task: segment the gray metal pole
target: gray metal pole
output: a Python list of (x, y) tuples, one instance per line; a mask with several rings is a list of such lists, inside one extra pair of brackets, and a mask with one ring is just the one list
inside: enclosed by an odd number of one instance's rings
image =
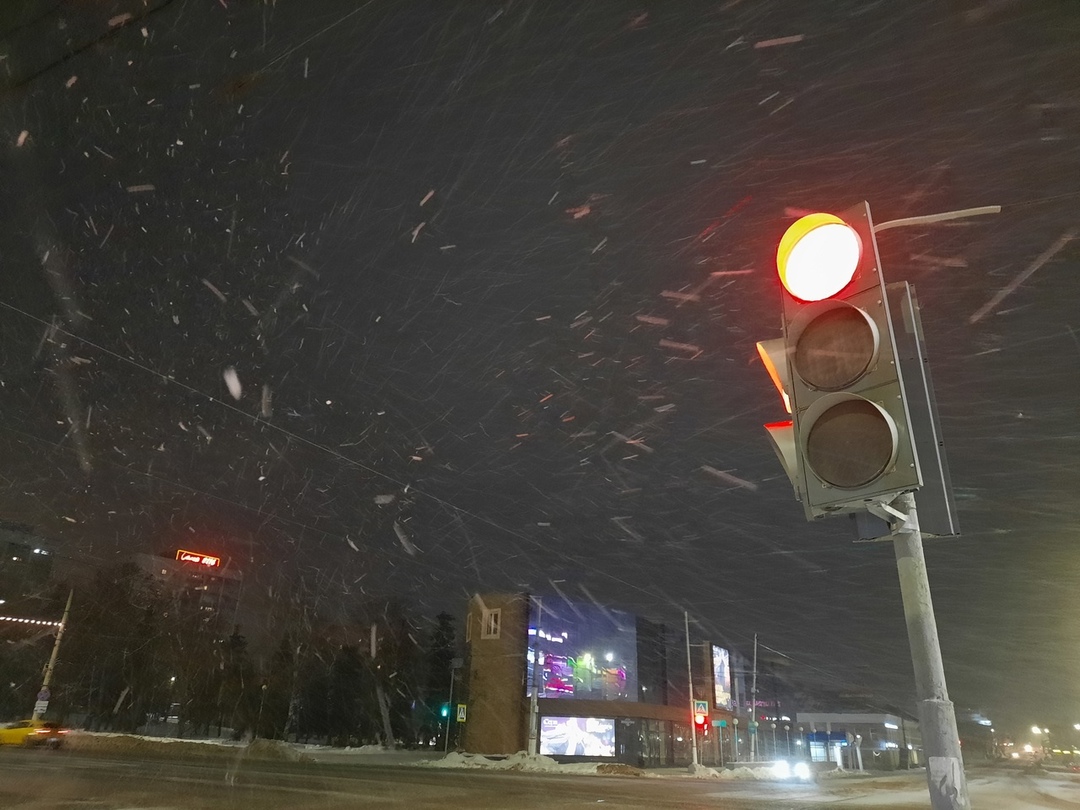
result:
[(536, 597), (537, 613), (536, 633), (533, 644), (533, 681), (531, 685), (529, 729), (528, 752), (530, 756), (538, 754), (539, 706), (538, 702), (540, 687), (542, 683), (542, 667), (540, 647), (540, 636), (542, 621), (542, 597)]
[(689, 628), (688, 612), (684, 610), (684, 619), (686, 638), (686, 647), (688, 679), (689, 697), (690, 719), (690, 728), (692, 748), (692, 763), (694, 767), (699, 764), (696, 732), (693, 681), (691, 652)]
[(451, 664), (451, 677), (448, 704), (447, 719), (444, 740), (444, 754), (448, 753), (448, 744), (450, 724), (455, 715), (453, 700), (453, 695), (455, 675), (455, 669)]
[(928, 786), (933, 810), (970, 810), (970, 805), (954, 708), (948, 696), (914, 495), (906, 492), (895, 499), (891, 506), (904, 516), (893, 521), (894, 547), (915, 677), (924, 754), (926, 758)]
[(753, 668), (751, 692), (751, 708), (749, 725), (750, 737), (749, 743), (750, 751), (750, 762), (758, 762), (757, 720), (756, 719), (757, 715), (756, 705), (757, 685), (757, 672), (758, 638), (756, 632), (754, 636), (753, 661)]
[[(60, 645), (68, 621), (74, 592), (72, 588), (69, 594), (61, 621), (58, 627), (56, 636), (49, 660), (44, 671), (42, 685), (40, 692), (46, 694), (51, 683)], [(35, 710), (32, 714), (32, 720), (39, 720), (44, 712), (37, 711), (36, 705)]]

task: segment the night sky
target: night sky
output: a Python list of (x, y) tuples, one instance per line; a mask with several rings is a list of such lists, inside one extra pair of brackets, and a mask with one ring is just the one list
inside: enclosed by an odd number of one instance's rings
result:
[(784, 416), (753, 344), (780, 334), (780, 293), (771, 261), (778, 238), (800, 209), (841, 210), (868, 199), (877, 221), (999, 203), (1000, 216), (885, 232), (878, 238), (887, 279), (911, 281), (919, 294), (963, 536), (926, 545), (951, 697), (1007, 726), (1080, 721), (1080, 521), (1075, 508), (1080, 482), (1080, 217), (1080, 5), (1062, 0), (616, 3), (183, 0), (27, 0), (0, 11), (0, 518), (30, 523), (67, 549), (105, 560), (134, 551), (170, 552), (180, 545), (227, 556), (267, 590), (289, 575), (312, 578), (330, 612), (359, 598), (399, 598), (423, 613), (460, 609), (474, 591), (524, 588), (601, 601), (673, 622), (688, 608), (704, 634), (746, 648), (755, 633), (822, 686), (856, 685), (912, 707), (914, 688), (891, 544), (855, 544), (846, 519), (808, 525), (760, 425)]

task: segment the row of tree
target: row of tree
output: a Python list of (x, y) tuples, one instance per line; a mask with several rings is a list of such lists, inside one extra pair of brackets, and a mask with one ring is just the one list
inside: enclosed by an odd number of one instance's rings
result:
[[(54, 678), (49, 715), (92, 730), (139, 731), (186, 736), (216, 736), (281, 738), (344, 745), (377, 743), (408, 746), (443, 741), (456, 640), (452, 616), (444, 613), (427, 622), (394, 604), (355, 605), (351, 622), (325, 622), (298, 600), (286, 600), (268, 635), (275, 638), (264, 650), (252, 649), (242, 629), (189, 594), (170, 592), (131, 564), (99, 572), (90, 586), (78, 590)], [(0, 717), (25, 717), (33, 703), (53, 636), (49, 632), (0, 645)], [(63, 592), (52, 599), (62, 607)], [(374, 624), (375, 656), (370, 644)]]

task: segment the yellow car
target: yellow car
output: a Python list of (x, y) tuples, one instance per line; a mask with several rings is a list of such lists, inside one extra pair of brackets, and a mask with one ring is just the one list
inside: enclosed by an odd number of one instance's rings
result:
[(39, 720), (23, 720), (0, 725), (0, 745), (17, 745), (28, 747), (43, 745), (53, 748), (58, 748), (61, 744), (64, 735), (68, 733), (67, 729), (54, 722)]

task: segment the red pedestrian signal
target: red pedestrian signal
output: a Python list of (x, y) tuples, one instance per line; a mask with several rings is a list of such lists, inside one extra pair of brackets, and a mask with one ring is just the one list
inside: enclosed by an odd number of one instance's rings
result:
[(696, 727), (700, 728), (704, 728), (706, 724), (707, 719), (706, 715), (697, 712), (694, 716), (694, 722)]

